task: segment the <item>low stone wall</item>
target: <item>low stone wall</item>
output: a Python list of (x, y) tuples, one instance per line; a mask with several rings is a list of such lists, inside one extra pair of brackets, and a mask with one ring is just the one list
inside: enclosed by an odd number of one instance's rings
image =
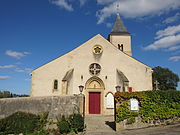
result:
[(82, 95), (73, 95), (71, 96), (59, 96), (41, 97), (30, 97), (16, 98), (12, 98), (0, 99), (0, 118), (3, 118), (8, 116), (18, 111), (26, 112), (30, 113), (37, 114), (45, 112), (49, 112), (48, 118), (51, 119), (56, 120), (56, 119), (59, 115), (63, 115), (68, 116), (74, 113), (79, 113), (83, 114), (83, 110), (84, 96)]
[(136, 117), (135, 119), (135, 123), (130, 124), (126, 124), (127, 122), (127, 120), (125, 120), (119, 123), (116, 123), (116, 131), (118, 131), (128, 129), (134, 129), (143, 128), (156, 126), (163, 125), (167, 125), (171, 124), (180, 123), (180, 118), (178, 117), (177, 117), (170, 119), (164, 120), (160, 120), (152, 121), (148, 123), (142, 122), (142, 119), (140, 117)]

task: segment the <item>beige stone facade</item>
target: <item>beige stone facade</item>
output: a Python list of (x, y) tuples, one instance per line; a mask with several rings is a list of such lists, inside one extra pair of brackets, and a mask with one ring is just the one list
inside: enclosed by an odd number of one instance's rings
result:
[[(31, 97), (44, 96), (69, 95), (76, 94), (80, 94), (79, 87), (80, 85), (84, 86), (83, 94), (85, 95), (85, 114), (96, 113), (105, 115), (112, 114), (114, 110), (110, 102), (114, 102), (110, 96), (116, 92), (115, 86), (121, 86), (121, 91), (128, 91), (130, 90), (135, 91), (152, 90), (152, 69), (148, 66), (140, 62), (132, 57), (131, 44), (131, 35), (129, 34), (119, 33), (121, 34), (109, 34), (109, 40), (106, 39), (99, 34), (93, 37), (86, 42), (81, 45), (68, 53), (50, 62), (32, 71), (32, 78)], [(96, 96), (99, 103), (92, 98), (96, 98)], [(97, 112), (92, 112), (98, 108)], [(94, 103), (97, 106), (93, 106)]]

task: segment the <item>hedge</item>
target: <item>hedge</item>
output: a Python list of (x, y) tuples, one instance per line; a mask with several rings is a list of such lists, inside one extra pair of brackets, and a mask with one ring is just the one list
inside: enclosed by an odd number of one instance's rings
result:
[[(128, 119), (134, 117), (140, 116), (142, 118), (143, 122), (149, 122), (152, 120), (163, 120), (172, 118), (180, 116), (180, 91), (170, 90), (160, 90), (158, 91), (153, 91), (133, 92), (116, 92), (115, 95), (115, 101), (119, 103), (119, 107), (116, 108), (116, 112), (117, 122), (123, 121), (124, 119)], [(134, 98), (138, 99), (140, 108), (140, 111), (138, 112), (134, 112), (130, 111), (129, 104), (129, 100), (130, 98)]]

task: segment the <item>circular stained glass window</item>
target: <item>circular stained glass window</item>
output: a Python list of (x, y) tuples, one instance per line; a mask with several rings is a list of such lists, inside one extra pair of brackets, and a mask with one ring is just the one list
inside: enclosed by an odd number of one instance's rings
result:
[(96, 75), (100, 74), (101, 68), (101, 66), (99, 64), (95, 63), (91, 64), (89, 67), (89, 71), (92, 75)]

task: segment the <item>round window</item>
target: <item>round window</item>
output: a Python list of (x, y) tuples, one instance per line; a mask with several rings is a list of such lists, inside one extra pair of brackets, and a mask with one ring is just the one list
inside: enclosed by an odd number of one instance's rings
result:
[(99, 45), (95, 45), (93, 48), (93, 53), (96, 54), (101, 54), (103, 50), (102, 48), (103, 47)]
[(99, 64), (95, 63), (91, 64), (89, 67), (89, 71), (92, 75), (96, 75), (100, 74), (101, 68), (101, 66)]

